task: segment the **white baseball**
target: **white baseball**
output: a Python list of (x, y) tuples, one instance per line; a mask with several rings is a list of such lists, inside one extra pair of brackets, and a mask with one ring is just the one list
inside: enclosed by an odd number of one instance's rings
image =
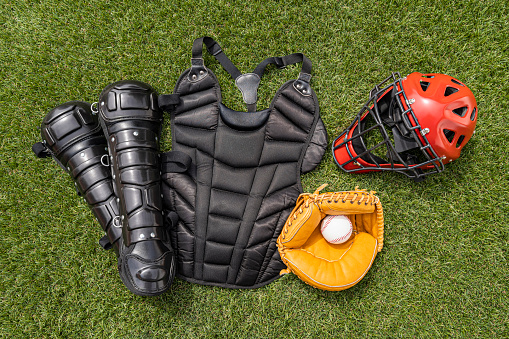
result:
[(324, 237), (326, 241), (332, 244), (340, 244), (346, 242), (350, 237), (352, 233), (353, 229), (352, 223), (348, 217), (344, 215), (329, 215), (322, 220), (321, 227), (321, 232)]

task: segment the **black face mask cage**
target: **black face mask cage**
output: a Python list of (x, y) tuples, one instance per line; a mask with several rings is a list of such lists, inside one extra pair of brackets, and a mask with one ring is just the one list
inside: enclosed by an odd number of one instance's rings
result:
[[(360, 110), (351, 124), (333, 143), (333, 154), (339, 148), (344, 147), (348, 153), (350, 159), (340, 164), (334, 155), (334, 160), (338, 166), (347, 172), (355, 172), (369, 170), (392, 171), (401, 173), (417, 181), (423, 181), (426, 175), (442, 172), (444, 168), (442, 160), (436, 153), (426, 137), (428, 130), (422, 129), (411, 107), (412, 102), (408, 100), (402, 86), (402, 79), (399, 73), (395, 72), (384, 80), (370, 91), (370, 97)], [(344, 167), (352, 162), (359, 168), (349, 169)], [(408, 108), (404, 109), (400, 96), (404, 98)], [(373, 166), (364, 166), (358, 159), (359, 158)], [(409, 115), (415, 122), (415, 126), (410, 122)], [(421, 167), (427, 167), (431, 164), (433, 168), (425, 169)], [(348, 138), (353, 128), (352, 138)], [(352, 147), (355, 151), (356, 155), (352, 154)], [(386, 151), (385, 156), (379, 153)], [(419, 138), (417, 132), (421, 136), (423, 141)], [(338, 141), (342, 141), (335, 147)], [(377, 136), (377, 131), (381, 132)]]

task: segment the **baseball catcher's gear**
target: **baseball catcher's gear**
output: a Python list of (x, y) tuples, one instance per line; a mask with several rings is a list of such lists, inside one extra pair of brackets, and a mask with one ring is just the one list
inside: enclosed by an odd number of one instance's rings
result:
[(41, 134), (43, 142), (34, 144), (33, 151), (40, 158), (51, 156), (63, 169), (71, 175), (74, 180), (79, 195), (83, 197), (91, 209), (108, 237), (101, 239), (101, 245), (106, 248), (113, 247), (118, 256), (119, 250), (119, 240), (121, 236), (121, 230), (118, 215), (118, 205), (113, 190), (110, 171), (107, 167), (103, 166), (102, 161), (107, 161), (107, 144), (96, 117), (92, 114), (89, 103), (77, 101), (72, 101), (63, 104), (50, 111), (43, 120), (41, 128)]
[[(374, 193), (356, 189), (351, 191), (325, 193), (319, 194), (320, 190), (327, 185), (323, 185), (312, 194), (306, 193), (300, 195), (296, 205), (286, 222), (277, 242), (281, 258), (288, 268), (284, 273), (293, 272), (303, 281), (316, 288), (332, 291), (344, 290), (353, 286), (361, 280), (370, 268), (377, 253), (381, 251), (383, 246), (383, 233), (384, 227), (382, 206), (378, 197)], [(320, 231), (320, 223), (326, 215), (346, 215), (353, 224), (353, 233), (349, 240), (341, 244), (330, 244), (325, 240)]]
[[(99, 119), (108, 142), (114, 188), (119, 200), (120, 217), (122, 226), (123, 246), (119, 260), (120, 275), (125, 285), (134, 293), (140, 295), (157, 295), (167, 290), (174, 279), (176, 264), (168, 233), (163, 224), (162, 205), (160, 183), (160, 164), (158, 148), (163, 113), (158, 106), (156, 93), (148, 84), (135, 81), (120, 81), (107, 86), (101, 94), (98, 102), (99, 112)], [(173, 215), (167, 215), (171, 220)]]
[(477, 119), (477, 106), (474, 96), (468, 87), (452, 77), (442, 74), (423, 74), (415, 72), (402, 79), (398, 73), (394, 73), (373, 89), (367, 102), (362, 108), (352, 123), (333, 143), (333, 156), (339, 167), (348, 172), (389, 171), (401, 172), (419, 182), (427, 175), (443, 171), (445, 164), (458, 158), (463, 147), (473, 135)]

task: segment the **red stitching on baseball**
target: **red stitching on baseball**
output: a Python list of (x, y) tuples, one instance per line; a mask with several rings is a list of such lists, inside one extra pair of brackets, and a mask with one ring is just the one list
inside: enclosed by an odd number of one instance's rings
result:
[(323, 224), (321, 229), (322, 231), (325, 230), (329, 223), (332, 221), (333, 217), (329, 216), (327, 216), (326, 219), (327, 219), (325, 223), (326, 224)]
[[(341, 237), (328, 241), (331, 243), (335, 243), (340, 241), (346, 238), (347, 240), (351, 235), (351, 231), (353, 231), (353, 226), (349, 218), (345, 216), (345, 217), (348, 221), (350, 225), (350, 232), (349, 232)], [(321, 231), (323, 232), (335, 216), (328, 216), (327, 215), (325, 224), (322, 225)]]

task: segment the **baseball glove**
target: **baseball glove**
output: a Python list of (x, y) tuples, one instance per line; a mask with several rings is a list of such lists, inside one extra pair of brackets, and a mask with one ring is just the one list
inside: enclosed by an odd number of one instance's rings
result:
[[(376, 254), (382, 250), (384, 225), (382, 206), (378, 197), (373, 192), (369, 192), (357, 188), (353, 191), (318, 193), (326, 184), (318, 188), (313, 194), (305, 193), (299, 196), (296, 206), (287, 220), (277, 242), (280, 255), (288, 269), (281, 272), (283, 274), (292, 272), (309, 285), (321, 289), (332, 291), (344, 290), (353, 286), (361, 280), (370, 268), (375, 258)], [(341, 244), (329, 244), (322, 235), (320, 229), (320, 222), (328, 215), (346, 215), (351, 221), (353, 228), (352, 236), (345, 242)]]

